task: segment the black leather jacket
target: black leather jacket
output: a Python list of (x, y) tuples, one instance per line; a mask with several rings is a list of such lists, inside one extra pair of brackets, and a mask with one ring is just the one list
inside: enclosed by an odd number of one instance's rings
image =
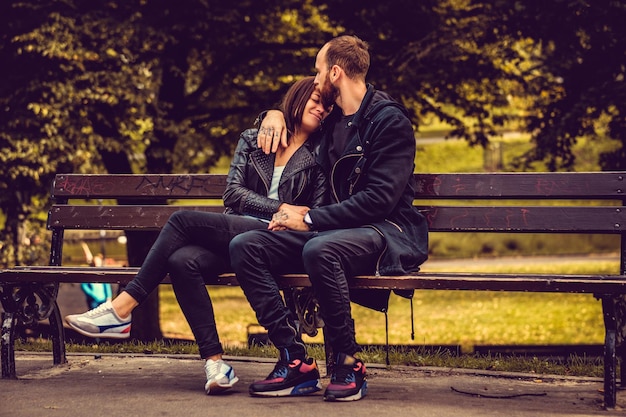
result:
[[(331, 204), (309, 211), (314, 229), (321, 230), (361, 227), (371, 227), (384, 237), (386, 245), (377, 262), (375, 274), (398, 275), (418, 271), (420, 266), (428, 258), (428, 231), (426, 219), (413, 205), (415, 193), (413, 181), (415, 150), (415, 140), (413, 130), (404, 108), (383, 92), (377, 91), (369, 84), (368, 90), (360, 107), (351, 122), (356, 128), (341, 157), (331, 166), (328, 156), (327, 145), (332, 139), (332, 126), (341, 119), (341, 109), (336, 107), (324, 121), (322, 129), (324, 135), (319, 154), (320, 163), (329, 175)], [(388, 308), (390, 290), (352, 290), (349, 294), (352, 301), (383, 312)], [(413, 291), (395, 291), (400, 295), (411, 298)]]
[(326, 131), (319, 153), (320, 163), (330, 175), (331, 193), (331, 204), (309, 212), (315, 229), (320, 230), (360, 227), (373, 227), (385, 238), (387, 246), (377, 263), (377, 274), (395, 275), (418, 271), (420, 265), (428, 258), (428, 232), (426, 219), (413, 205), (415, 192), (413, 182), (415, 150), (415, 140), (413, 130), (404, 108), (383, 92), (378, 91), (370, 85), (361, 105), (351, 122), (356, 128), (339, 160), (331, 167), (328, 158), (327, 145), (332, 139), (332, 125), (340, 119), (341, 109), (335, 108), (325, 120), (322, 129)]
[(227, 180), (227, 185), (223, 196), (226, 213), (233, 214), (248, 215), (263, 219), (269, 220), (282, 203), (307, 206), (313, 208), (328, 204), (328, 183), (321, 167), (317, 164), (313, 150), (318, 145), (319, 139), (318, 135), (312, 135), (294, 154), (287, 163), (281, 177), (278, 190), (279, 200), (274, 200), (267, 197), (271, 183), (274, 166), (275, 154), (266, 155), (262, 150), (257, 147), (257, 129), (249, 129), (242, 132), (232, 160)]

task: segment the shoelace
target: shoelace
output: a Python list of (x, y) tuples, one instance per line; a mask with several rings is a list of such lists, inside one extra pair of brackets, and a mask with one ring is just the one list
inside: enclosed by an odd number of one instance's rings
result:
[(86, 316), (91, 317), (100, 313), (104, 312), (110, 308), (108, 306), (105, 302), (97, 307), (85, 313)]
[(332, 383), (347, 383), (355, 380), (355, 374), (352, 366), (348, 365), (340, 365), (336, 367), (336, 368), (332, 378)]
[(216, 361), (212, 361), (212, 362), (207, 361), (205, 367), (207, 375), (207, 378), (216, 376), (219, 372), (220, 362)]
[(288, 362), (281, 360), (279, 361), (278, 361), (273, 370), (268, 376), (266, 379), (273, 379), (279, 377), (286, 377), (288, 372)]

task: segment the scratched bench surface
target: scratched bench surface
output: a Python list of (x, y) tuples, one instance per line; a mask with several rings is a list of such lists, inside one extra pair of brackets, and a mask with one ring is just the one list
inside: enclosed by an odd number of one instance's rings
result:
[[(625, 292), (626, 282), (620, 276), (608, 275), (528, 274), (523, 274), (523, 279), (517, 274), (454, 272), (428, 272), (397, 276), (357, 276), (352, 279), (351, 288), (400, 289), (472, 290), (542, 292), (598, 293), (607, 294), (621, 294)], [(94, 282), (121, 284), (128, 284), (140, 269), (136, 267), (106, 267), (94, 268), (90, 267), (60, 266), (53, 268), (42, 266), (25, 266), (0, 271), (4, 283), (11, 284), (18, 284), (32, 278), (33, 282), (46, 283), (67, 282), (71, 283)], [(278, 286), (283, 289), (310, 286), (310, 279), (304, 274), (288, 274), (276, 277)], [(226, 285), (235, 286), (239, 285), (233, 273), (227, 273), (211, 278), (207, 285)], [(171, 283), (168, 276), (161, 283)]]
[[(456, 199), (463, 198), (560, 199), (590, 198), (601, 199), (622, 199), (624, 195), (624, 173), (614, 172), (592, 172), (588, 173), (491, 173), (415, 174), (416, 198)], [(226, 182), (226, 174), (191, 174), (181, 175), (175, 174), (153, 175), (98, 175), (58, 174), (52, 188), (52, 198), (115, 198), (119, 197), (208, 198), (221, 198)]]
[[(505, 232), (621, 233), (626, 225), (625, 212), (615, 202), (621, 203), (624, 196), (624, 177), (622, 173), (608, 172), (587, 173), (549, 173), (415, 174), (416, 204), (426, 217), (431, 231), (474, 232), (478, 231)], [(182, 208), (178, 205), (168, 205), (167, 200), (190, 199), (214, 199), (218, 201), (183, 206), (185, 210), (223, 212), (221, 198), (226, 182), (226, 174), (165, 175), (93, 175), (61, 174), (56, 177), (51, 195), (58, 203), (51, 208), (48, 227), (74, 229), (159, 229), (172, 213)], [(134, 204), (117, 205), (113, 204), (64, 204), (70, 199), (132, 199)], [(562, 200), (596, 200), (600, 202), (594, 205), (570, 205)], [(532, 200), (555, 200), (556, 205), (535, 205)], [(519, 204), (503, 204), (504, 200), (520, 200)], [(456, 200), (453, 205), (442, 205), (451, 200)], [(147, 205), (147, 200), (161, 203)]]
[(52, 198), (57, 199), (61, 198), (76, 199), (101, 199), (131, 197), (136, 198), (174, 198), (179, 199), (190, 198), (214, 198), (221, 199), (226, 185), (226, 175), (218, 174), (206, 174), (184, 175), (171, 174), (161, 175), (126, 175), (122, 174), (108, 175), (59, 174), (55, 178), (52, 189)]

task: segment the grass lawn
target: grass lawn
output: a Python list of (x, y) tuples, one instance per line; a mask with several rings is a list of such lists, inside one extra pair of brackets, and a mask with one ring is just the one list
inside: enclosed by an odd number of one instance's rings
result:
[[(604, 335), (601, 303), (591, 295), (579, 294), (523, 293), (469, 291), (440, 291), (427, 290), (416, 292), (413, 302), (414, 312), (415, 340), (411, 340), (411, 316), (410, 301), (392, 294), (389, 311), (389, 343), (404, 345), (459, 345), (469, 352), (474, 345), (486, 344), (497, 345), (524, 344), (539, 345), (562, 344), (602, 344)], [(233, 347), (244, 346), (247, 342), (248, 326), (256, 325), (256, 319), (240, 288), (218, 287), (209, 287), (215, 310), (218, 329), (224, 344)], [(570, 273), (610, 273), (616, 269), (615, 261), (602, 259), (579, 263), (572, 263), (568, 261), (529, 264), (528, 260), (520, 260), (490, 266), (489, 271), (502, 272), (518, 271), (544, 273), (563, 271)], [(362, 344), (385, 344), (385, 314), (353, 304), (357, 341)], [(161, 286), (161, 322), (164, 333), (170, 337), (192, 339), (191, 332), (169, 287)], [(484, 263), (468, 261), (455, 269), (459, 271), (476, 271), (485, 270)], [(436, 271), (446, 269), (438, 263), (430, 268), (426, 263), (424, 270)], [(311, 342), (323, 342), (321, 335), (305, 339)]]

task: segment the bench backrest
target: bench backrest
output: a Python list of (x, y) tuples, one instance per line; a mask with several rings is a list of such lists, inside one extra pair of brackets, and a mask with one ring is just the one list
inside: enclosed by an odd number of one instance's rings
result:
[[(626, 189), (626, 172), (587, 172), (583, 173), (483, 173), (415, 174), (415, 203), (427, 218), (430, 230), (434, 232), (514, 232), (622, 234), (622, 253), (626, 228), (626, 213), (623, 206)], [(226, 182), (226, 174), (162, 175), (101, 175), (57, 174), (52, 189), (53, 205), (49, 212), (48, 226), (53, 232), (53, 245), (62, 244), (62, 230), (69, 229), (115, 230), (153, 230), (161, 228), (171, 213), (182, 208), (187, 209), (220, 212), (224, 210), (221, 199)], [(623, 261), (621, 273), (625, 273)]]

